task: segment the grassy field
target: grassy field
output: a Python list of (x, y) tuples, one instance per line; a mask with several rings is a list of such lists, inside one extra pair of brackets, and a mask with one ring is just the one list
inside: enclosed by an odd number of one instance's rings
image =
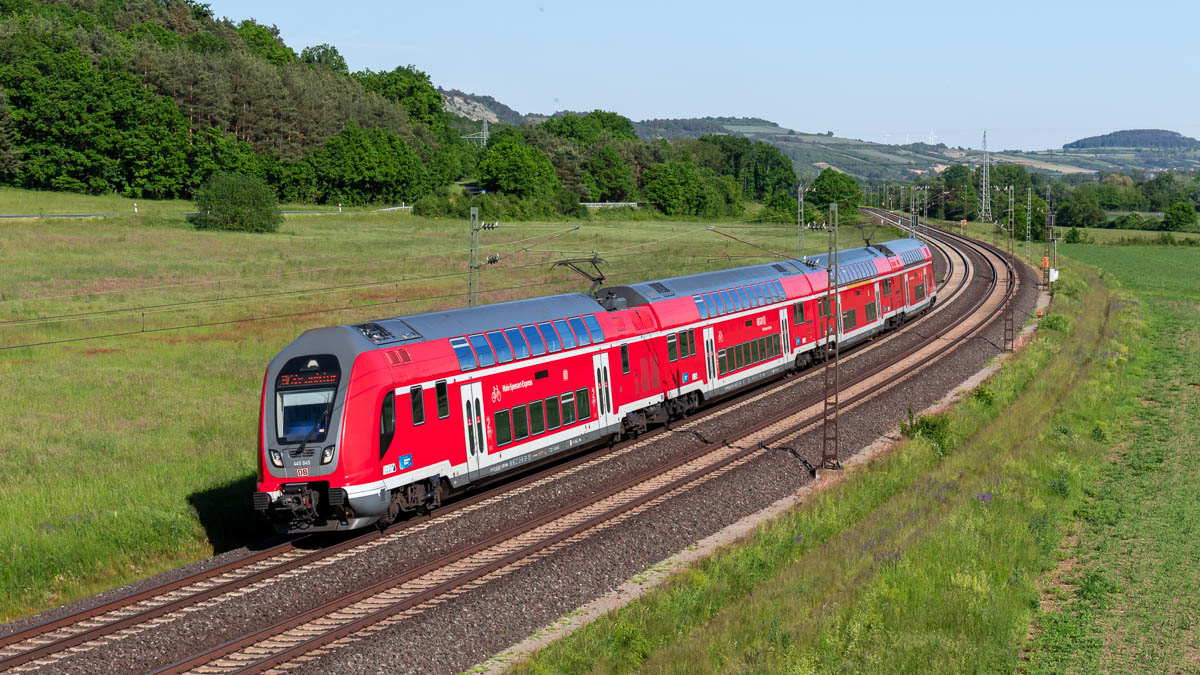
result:
[(1058, 571), (1046, 583), (1045, 613), (1038, 619), (1028, 668), (1030, 672), (1194, 672), (1200, 669), (1200, 554), (1200, 453), (1200, 321), (1200, 250), (1158, 247), (1135, 251), (1099, 246), (1068, 246), (1061, 252), (1104, 270), (1110, 283), (1119, 283), (1134, 295), (1147, 322), (1148, 339), (1139, 344), (1142, 379), (1132, 391), (1138, 400), (1128, 414), (1124, 430), (1085, 506), (1075, 539), (1064, 549)]
[(1041, 579), (1059, 564), (1058, 543), (1075, 525), (1075, 513), (1088, 503), (1087, 490), (1094, 485), (1121, 421), (1135, 401), (1127, 391), (1139, 372), (1128, 361), (1141, 327), (1129, 304), (1115, 303), (1094, 274), (1068, 269), (1039, 338), (964, 401), (942, 416), (919, 419), (908, 430), (913, 439), (790, 513), (761, 528), (750, 540), (726, 549), (671, 579), (668, 584), (514, 666), (519, 673), (598, 672), (990, 672), (1018, 669), (1039, 604)]
[[(132, 200), (0, 189), (0, 212), (62, 213), (92, 210), (124, 213), (113, 219), (0, 221), (0, 248), (6, 253), (0, 280), (0, 405), (0, 474), (6, 478), (0, 512), (0, 620), (20, 616), (257, 539), (265, 534), (247, 506), (253, 486), (256, 414), (265, 366), (275, 353), (307, 328), (465, 305), (468, 235), (464, 221), (428, 220), (397, 212), (288, 217), (277, 235), (196, 232), (181, 217), (191, 203), (139, 201), (139, 214), (132, 215)], [(706, 230), (707, 222), (608, 221), (555, 223), (506, 223), (481, 235), (481, 254), (500, 254), (500, 263), (481, 270), (482, 300), (493, 301), (588, 289), (588, 282), (550, 262), (599, 252), (612, 284), (773, 260), (768, 253)], [(795, 226), (726, 222), (716, 228), (760, 246), (789, 253), (795, 249)], [(842, 245), (860, 245), (857, 229), (843, 229)], [(824, 250), (824, 236), (810, 234), (810, 252)]]

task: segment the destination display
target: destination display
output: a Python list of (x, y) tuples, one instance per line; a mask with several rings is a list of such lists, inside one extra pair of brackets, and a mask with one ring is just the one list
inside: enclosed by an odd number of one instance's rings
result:
[(337, 382), (339, 376), (339, 372), (319, 372), (307, 372), (292, 374), (284, 374), (280, 376), (278, 385), (280, 388), (313, 386), (333, 384)]

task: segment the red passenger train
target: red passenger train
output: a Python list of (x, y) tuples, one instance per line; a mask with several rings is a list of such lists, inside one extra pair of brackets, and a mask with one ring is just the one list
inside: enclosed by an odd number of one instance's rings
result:
[(836, 336), (827, 336), (826, 256), (743, 267), (604, 289), (597, 299), (584, 294), (566, 294), (305, 331), (270, 362), (264, 378), (259, 434), (259, 479), (252, 503), (283, 531), (351, 529), (394, 520), (401, 512), (438, 506), (443, 498), (483, 480), (561, 452), (633, 435), (763, 379), (819, 361), (835, 340), (844, 346), (866, 339), (935, 304), (936, 290), (930, 250), (917, 239), (902, 239), (839, 252), (840, 281), (833, 315), (840, 318)]

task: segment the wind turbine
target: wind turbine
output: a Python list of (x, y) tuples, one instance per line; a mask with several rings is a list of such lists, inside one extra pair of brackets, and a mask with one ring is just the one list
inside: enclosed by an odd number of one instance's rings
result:
[(889, 144), (890, 132), (889, 132), (885, 130), (881, 133), (883, 133), (884, 139), (884, 144)]
[(929, 145), (935, 145), (936, 140), (938, 137), (931, 128), (929, 133), (929, 137), (928, 142)]

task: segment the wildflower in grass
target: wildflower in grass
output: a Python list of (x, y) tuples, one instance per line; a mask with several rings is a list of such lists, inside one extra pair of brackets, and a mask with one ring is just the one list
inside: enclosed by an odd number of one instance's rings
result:
[(986, 505), (990, 505), (992, 500), (992, 491), (987, 491), (977, 494), (976, 497), (978, 499)]

